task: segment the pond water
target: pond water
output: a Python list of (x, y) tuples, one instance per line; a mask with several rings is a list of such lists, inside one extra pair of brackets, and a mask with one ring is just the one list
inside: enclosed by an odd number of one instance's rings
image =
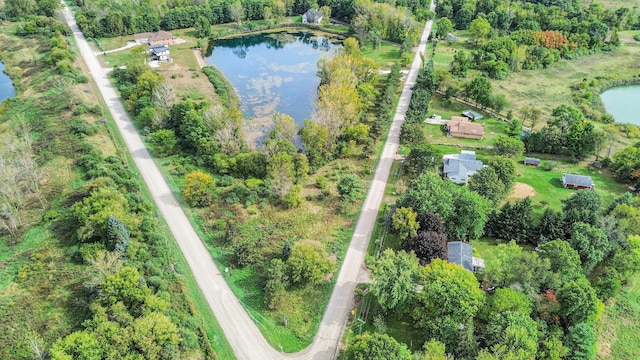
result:
[(0, 61), (0, 103), (7, 98), (12, 98), (15, 94), (15, 90), (11, 80), (8, 75), (3, 72), (4, 68), (4, 64)]
[(614, 118), (616, 122), (636, 124), (640, 126), (640, 113), (638, 112), (640, 101), (640, 85), (634, 85), (630, 86), (624, 86), (612, 88), (605, 91), (600, 95), (606, 109)]
[(211, 45), (211, 54), (205, 58), (207, 64), (216, 66), (231, 83), (240, 97), (242, 113), (247, 121), (245, 132), (250, 142), (263, 137), (272, 124), (271, 116), (276, 111), (292, 116), (298, 125), (302, 125), (304, 119), (309, 118), (314, 108), (320, 79), (317, 75), (317, 62), (323, 56), (331, 56), (333, 48), (339, 45), (341, 41), (321, 33), (297, 29), (292, 29), (213, 41)]

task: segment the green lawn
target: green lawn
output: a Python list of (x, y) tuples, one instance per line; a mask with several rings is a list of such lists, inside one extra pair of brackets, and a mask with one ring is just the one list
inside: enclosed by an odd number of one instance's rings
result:
[[(612, 201), (614, 197), (623, 193), (626, 191), (626, 187), (615, 182), (614, 180), (606, 170), (597, 169), (581, 164), (573, 164), (557, 161), (558, 167), (552, 171), (548, 171), (540, 167), (525, 166), (520, 162), (518, 162), (517, 169), (517, 176), (515, 181), (530, 185), (535, 191), (536, 195), (531, 198), (535, 211), (541, 213), (546, 207), (550, 207), (554, 209), (560, 209), (562, 205), (561, 201), (569, 197), (579, 190), (567, 189), (563, 188), (561, 178), (563, 173), (570, 173), (591, 176), (596, 186), (596, 191), (601, 197), (605, 206)], [(543, 166), (546, 159), (541, 157)]]
[(394, 63), (399, 61), (400, 57), (400, 48), (396, 45), (385, 43), (381, 43), (377, 49), (373, 49), (373, 45), (367, 45), (363, 46), (362, 51), (363, 55), (367, 58), (369, 58), (377, 62), (382, 70), (390, 70)]

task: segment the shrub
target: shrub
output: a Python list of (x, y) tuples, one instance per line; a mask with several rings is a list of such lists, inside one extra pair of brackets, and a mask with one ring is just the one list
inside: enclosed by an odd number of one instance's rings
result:
[(191, 206), (208, 206), (213, 199), (213, 192), (215, 185), (215, 181), (209, 174), (199, 171), (195, 171), (185, 175), (186, 184), (183, 189), (183, 196), (186, 202)]
[(338, 192), (340, 195), (341, 199), (350, 202), (354, 202), (362, 197), (362, 185), (356, 175), (349, 174), (343, 177), (340, 181), (337, 186)]
[(293, 208), (299, 206), (303, 201), (303, 200), (300, 194), (301, 192), (301, 186), (299, 185), (294, 185), (290, 191), (284, 196), (283, 200), (283, 204), (288, 208)]
[(177, 139), (174, 131), (172, 130), (163, 129), (155, 132), (150, 135), (149, 140), (152, 145), (159, 153), (163, 154), (168, 155), (172, 154), (176, 144), (177, 144)]
[(558, 165), (557, 162), (551, 161), (546, 161), (543, 166), (544, 169), (548, 171), (552, 171), (557, 168)]
[(74, 134), (83, 135), (94, 135), (98, 131), (97, 127), (93, 125), (88, 123), (88, 122), (81, 118), (75, 118), (70, 122), (70, 126), (71, 130)]

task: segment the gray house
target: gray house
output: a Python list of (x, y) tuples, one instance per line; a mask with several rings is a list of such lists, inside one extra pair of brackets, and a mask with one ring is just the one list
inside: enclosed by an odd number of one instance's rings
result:
[(460, 154), (449, 154), (443, 156), (444, 167), (443, 168), (443, 174), (452, 181), (457, 184), (467, 184), (468, 178), (472, 176), (484, 166), (482, 161), (476, 159), (476, 155), (474, 151), (470, 151), (462, 150)]
[(454, 242), (450, 242), (447, 244), (448, 252), (448, 262), (453, 263), (460, 265), (467, 270), (471, 272), (483, 272), (485, 267), (484, 260), (479, 258), (473, 257), (472, 246), (471, 244), (459, 241)]
[(153, 61), (158, 61), (171, 62), (170, 51), (168, 46), (166, 45), (156, 45), (148, 47), (148, 50), (150, 54), (150, 60)]
[(302, 15), (302, 23), (316, 24), (320, 24), (323, 18), (323, 16), (319, 9), (314, 9), (312, 8)]

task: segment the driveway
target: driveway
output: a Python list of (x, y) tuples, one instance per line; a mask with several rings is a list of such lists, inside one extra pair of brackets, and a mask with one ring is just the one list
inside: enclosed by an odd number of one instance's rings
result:
[[(271, 347), (232, 292), (198, 236), (143, 143), (125, 109), (119, 96), (78, 27), (68, 8), (63, 3), (63, 14), (72, 31), (81, 55), (84, 59), (135, 163), (147, 186), (152, 197), (180, 248), (200, 288), (226, 336), (238, 359), (319, 359), (332, 359), (337, 356), (339, 342), (352, 304), (354, 291), (361, 271), (364, 267), (364, 258), (371, 234), (382, 199), (391, 166), (398, 148), (399, 133), (421, 63), (420, 53), (424, 52), (433, 21), (427, 22), (415, 57), (407, 77), (387, 140), (373, 180), (356, 225), (355, 230), (322, 321), (313, 342), (308, 348), (293, 354), (284, 354)], [(431, 9), (436, 8), (432, 2)]]

